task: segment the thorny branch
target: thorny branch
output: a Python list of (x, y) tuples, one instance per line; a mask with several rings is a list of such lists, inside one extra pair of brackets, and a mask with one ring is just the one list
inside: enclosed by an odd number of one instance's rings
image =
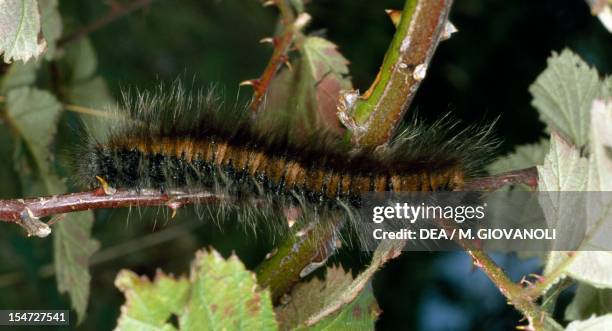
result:
[[(296, 29), (299, 29), (301, 25), (305, 24), (304, 19), (297, 20), (293, 10), (287, 0), (273, 0), (264, 2), (264, 5), (268, 5), (275, 4), (279, 9), (281, 15), (280, 22), (280, 32), (276, 37), (262, 39), (262, 42), (268, 42), (272, 43), (274, 48), (273, 53), (269, 61), (260, 78), (244, 81), (240, 85), (253, 85), (254, 93), (249, 107), (253, 113), (257, 113), (271, 83), (276, 74), (284, 64), (288, 64), (289, 59), (288, 54), (293, 42)], [(307, 14), (301, 14), (307, 16), (301, 16), (304, 18), (308, 17)]]
[(526, 290), (519, 285), (513, 282), (505, 273), (485, 252), (475, 249), (464, 243), (463, 247), (472, 258), (475, 265), (481, 269), (490, 279), (500, 291), (516, 309), (520, 311), (527, 319), (529, 324), (521, 329), (532, 330), (545, 330), (544, 326), (547, 321), (545, 312), (531, 299)]
[(59, 47), (63, 47), (69, 43), (77, 41), (91, 33), (102, 28), (116, 20), (134, 11), (149, 5), (154, 0), (136, 0), (127, 4), (117, 4), (111, 1), (111, 7), (108, 13), (90, 24), (80, 29), (61, 38), (57, 43)]
[(29, 235), (44, 237), (51, 233), (47, 223), (41, 222), (39, 218), (60, 214), (97, 209), (133, 207), (164, 206), (170, 208), (175, 213), (177, 209), (185, 205), (196, 203), (216, 203), (225, 197), (206, 192), (191, 193), (175, 191), (164, 193), (152, 190), (142, 190), (138, 192), (130, 190), (117, 190), (110, 195), (101, 188), (90, 191), (36, 198), (5, 200), (0, 200), (0, 221), (18, 224), (25, 228)]
[(407, 0), (397, 26), (397, 30), (384, 58), (381, 68), (373, 83), (364, 95), (360, 96), (357, 91), (349, 91), (342, 94), (338, 111), (338, 115), (342, 123), (348, 128), (351, 139), (355, 144), (363, 146), (378, 146), (387, 144), (411, 103), (421, 82), (425, 78), (428, 66), (440, 41), (448, 37), (450, 24), (448, 20), (448, 16), (453, 0)]
[[(538, 285), (525, 288), (513, 282), (497, 264), (484, 252), (475, 247), (468, 242), (462, 241), (460, 243), (465, 250), (473, 259), (475, 265), (481, 269), (490, 279), (511, 304), (525, 316), (530, 324), (520, 327), (526, 330), (544, 330), (555, 323), (540, 306), (535, 303), (536, 296), (534, 290), (535, 288), (540, 289)], [(478, 178), (466, 183), (462, 189), (465, 191), (492, 191), (509, 184), (525, 184), (535, 190), (538, 185), (538, 173), (535, 167), (512, 171), (488, 177)]]

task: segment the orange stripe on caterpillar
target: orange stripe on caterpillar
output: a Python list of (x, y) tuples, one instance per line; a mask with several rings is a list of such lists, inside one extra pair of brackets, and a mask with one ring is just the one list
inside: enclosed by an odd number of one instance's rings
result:
[[(182, 138), (162, 137), (164, 138), (140, 141), (134, 138), (114, 140), (109, 146), (98, 145), (99, 160), (103, 160), (105, 155), (118, 163), (117, 168), (96, 174), (103, 177), (111, 183), (119, 186), (131, 180), (112, 177), (127, 173), (151, 178), (132, 178), (131, 182), (144, 182), (153, 183), (158, 180), (161, 187), (171, 188), (180, 184), (171, 181), (188, 176), (188, 171), (195, 171), (194, 178), (209, 175), (198, 169), (215, 169), (228, 177), (235, 176), (250, 177), (253, 181), (266, 182), (273, 190), (288, 193), (295, 189), (332, 199), (358, 195), (366, 192), (447, 190), (459, 187), (463, 184), (464, 172), (454, 164), (433, 169), (420, 168), (413, 171), (409, 169), (398, 170), (391, 167), (366, 170), (361, 169), (360, 164), (349, 159), (330, 162), (329, 156), (318, 161), (307, 161), (300, 159), (299, 155), (290, 155), (287, 151), (274, 153), (249, 145), (237, 146), (218, 138), (197, 140)], [(180, 169), (155, 171), (163, 165), (173, 167), (185, 166)], [(129, 167), (134, 167), (140, 170), (149, 168), (149, 173), (138, 173)], [(130, 159), (133, 164), (121, 166), (121, 159)]]
[(102, 141), (91, 136), (75, 157), (78, 161), (75, 178), (82, 185), (97, 186), (95, 176), (99, 176), (113, 186), (131, 189), (147, 188), (201, 190), (219, 187), (225, 193), (245, 196), (258, 191), (257, 197), (275, 201), (275, 195), (297, 193), (298, 199), (307, 196), (311, 199), (349, 199), (366, 192), (451, 190), (462, 186), (465, 178), (481, 174), (484, 162), (492, 156), (496, 143), (491, 137), (491, 125), (458, 128), (457, 122), (445, 117), (429, 125), (415, 119), (384, 148), (373, 150), (353, 150), (336, 136), (320, 132), (304, 133), (298, 140), (278, 118), (262, 119), (264, 125), (254, 124), (248, 113), (234, 108), (221, 110), (213, 95), (189, 95), (180, 86), (155, 93), (144, 92), (128, 101), (122, 108), (130, 120), (109, 127), (109, 132)]

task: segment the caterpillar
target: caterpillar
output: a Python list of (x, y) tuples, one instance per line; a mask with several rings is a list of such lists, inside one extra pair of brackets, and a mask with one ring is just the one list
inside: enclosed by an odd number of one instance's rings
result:
[[(179, 84), (167, 91), (141, 92), (134, 97), (126, 96), (124, 110), (117, 115), (125, 119), (110, 128), (104, 138), (89, 137), (86, 144), (78, 151), (76, 177), (80, 185), (92, 188), (97, 186), (99, 177), (113, 187), (138, 190), (153, 189), (163, 191), (199, 191), (206, 190), (233, 197), (233, 201), (222, 206), (239, 210), (244, 219), (255, 220), (259, 215), (278, 216), (283, 208), (298, 205), (307, 211), (318, 215), (342, 209), (346, 215), (355, 214), (349, 211), (359, 208), (361, 195), (370, 192), (431, 191), (459, 189), (465, 180), (478, 174), (481, 170), (483, 160), (490, 156), (495, 145), (491, 137), (491, 125), (481, 128), (474, 126), (461, 130), (447, 117), (427, 126), (416, 118), (385, 147), (374, 149), (369, 148), (357, 149), (347, 147), (340, 138), (328, 132), (314, 133), (304, 139), (294, 140), (281, 123), (274, 123), (274, 118), (266, 117), (254, 122), (247, 111), (224, 108), (213, 92), (192, 94), (185, 91)], [(248, 201), (260, 201), (255, 204)]]

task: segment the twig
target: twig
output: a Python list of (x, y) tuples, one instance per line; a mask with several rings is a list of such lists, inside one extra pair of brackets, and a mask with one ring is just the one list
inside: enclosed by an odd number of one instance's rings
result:
[(40, 218), (53, 215), (96, 209), (129, 207), (138, 206), (166, 206), (174, 211), (185, 205), (195, 203), (211, 203), (218, 202), (226, 197), (224, 197), (207, 192), (192, 193), (179, 191), (164, 193), (153, 190), (142, 190), (138, 192), (129, 190), (118, 190), (112, 194), (106, 194), (101, 188), (92, 191), (73, 193), (46, 197), (8, 200), (0, 200), (0, 221), (18, 223), (23, 220), (23, 213), (25, 212), (36, 218)]
[(429, 63), (439, 42), (445, 37), (452, 0), (407, 0), (396, 32), (389, 48), (385, 56), (380, 70), (375, 80), (363, 96), (358, 97), (356, 92), (348, 92), (343, 95), (338, 109), (339, 117), (348, 130), (354, 143), (364, 146), (379, 146), (388, 142), (412, 101), (421, 82), (425, 77)]
[[(459, 241), (460, 244), (473, 259), (475, 265), (479, 267), (490, 279), (511, 304), (525, 316), (529, 322), (526, 330), (544, 330), (545, 323), (552, 323), (546, 312), (534, 302), (537, 297), (533, 295), (533, 291), (529, 288), (524, 288), (513, 282), (495, 262), (484, 252), (473, 247), (472, 243), (465, 241)], [(462, 187), (461, 191), (492, 191), (500, 188), (508, 184), (525, 184), (536, 190), (538, 183), (538, 176), (536, 167), (529, 168), (508, 172), (488, 177), (479, 178), (469, 181)]]
[(470, 245), (465, 242), (461, 242), (464, 248), (474, 261), (474, 264), (482, 270), (491, 280), (500, 291), (516, 309), (523, 313), (528, 320), (529, 324), (531, 330), (544, 330), (544, 326), (547, 314), (537, 305), (522, 287), (513, 282), (497, 264), (483, 251), (473, 249)]
[(464, 191), (492, 191), (509, 184), (525, 184), (535, 190), (538, 184), (538, 175), (536, 167), (532, 167), (524, 169), (512, 171), (492, 176), (474, 179), (465, 183), (461, 189)]
[(259, 111), (260, 106), (271, 83), (278, 70), (288, 61), (288, 53), (292, 44), (296, 27), (294, 25), (296, 19), (293, 10), (286, 0), (273, 0), (274, 4), (278, 7), (281, 15), (280, 20), (281, 31), (279, 35), (273, 38), (266, 38), (261, 41), (271, 41), (274, 47), (273, 53), (269, 61), (260, 78), (245, 81), (240, 85), (253, 85), (254, 93), (249, 108), (255, 113)]
[[(465, 241), (459, 241), (460, 244), (473, 259), (475, 265), (481, 269), (490, 279), (511, 304), (525, 316), (529, 322), (528, 326), (523, 328), (526, 330), (546, 330), (558, 327), (554, 321), (535, 301), (550, 284), (543, 282), (539, 282), (533, 287), (524, 288), (513, 282), (495, 262), (484, 252), (473, 247), (472, 243)], [(538, 176), (536, 167), (529, 168), (508, 172), (488, 177), (478, 178), (468, 182), (462, 187), (462, 191), (492, 191), (508, 184), (515, 184), (519, 183), (529, 185), (532, 189), (536, 189), (538, 184)]]
[(108, 13), (90, 24), (76, 31), (61, 38), (57, 43), (58, 47), (63, 47), (69, 43), (77, 41), (87, 35), (106, 26), (116, 20), (136, 10), (146, 6), (152, 2), (152, 0), (136, 0), (128, 4), (112, 6)]
[[(64, 109), (73, 112), (83, 114), (100, 117), (108, 118), (113, 119), (117, 119), (118, 116), (122, 116), (120, 113), (112, 112), (96, 109), (68, 103), (63, 103), (62, 105)], [(1, 95), (0, 96), (0, 103), (6, 102), (6, 97)], [(124, 119), (129, 120), (126, 116)]]

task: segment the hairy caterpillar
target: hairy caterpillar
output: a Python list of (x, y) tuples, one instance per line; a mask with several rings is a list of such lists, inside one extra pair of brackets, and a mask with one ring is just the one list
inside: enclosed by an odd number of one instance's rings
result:
[(279, 123), (268, 117), (256, 123), (239, 110), (222, 110), (213, 93), (190, 96), (178, 85), (167, 93), (140, 93), (126, 103), (126, 120), (111, 128), (104, 139), (91, 138), (78, 155), (77, 179), (83, 186), (94, 187), (98, 185), (98, 176), (114, 187), (140, 190), (145, 189), (193, 191), (207, 190), (233, 197), (234, 201), (223, 205), (239, 210), (244, 219), (253, 220), (257, 215), (280, 216), (283, 208), (298, 205), (307, 213), (314, 212), (317, 216), (339, 210), (352, 214), (351, 210), (359, 207), (360, 195), (367, 192), (453, 190), (461, 187), (466, 179), (478, 173), (483, 159), (489, 156), (494, 146), (490, 137), (490, 126), (483, 129), (475, 127), (459, 130), (446, 118), (427, 126), (415, 120), (385, 148), (355, 150), (345, 146), (339, 138), (327, 133), (317, 133), (296, 143)]

